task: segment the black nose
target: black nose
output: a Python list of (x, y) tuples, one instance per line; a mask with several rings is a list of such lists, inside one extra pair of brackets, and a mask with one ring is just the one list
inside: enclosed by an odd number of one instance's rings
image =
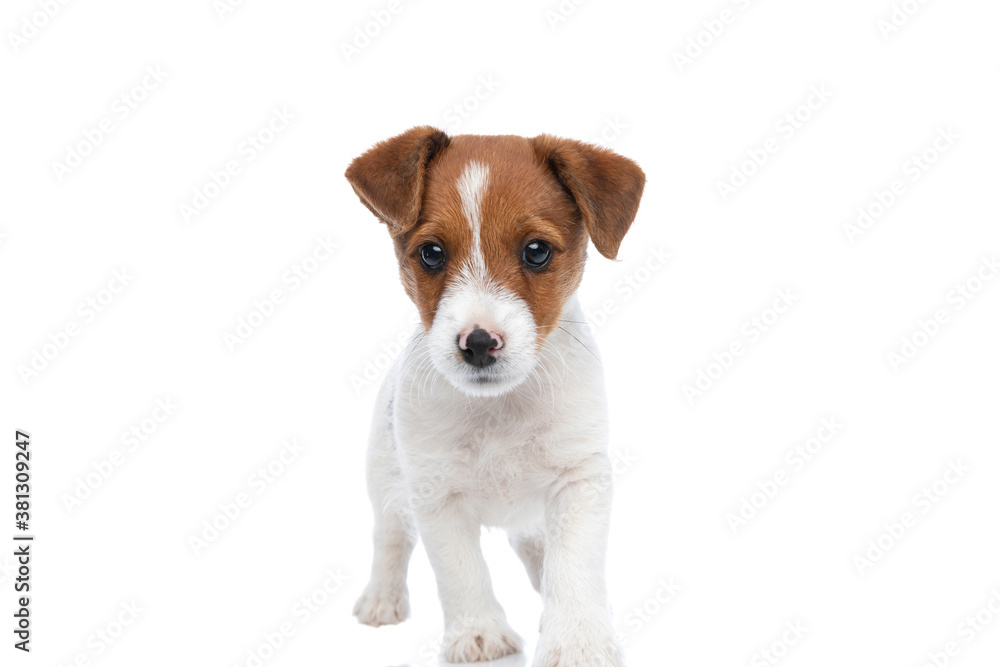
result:
[(465, 341), (466, 347), (460, 349), (465, 361), (472, 366), (479, 368), (484, 368), (496, 362), (496, 358), (487, 351), (493, 348), (497, 347), (501, 344), (495, 339), (484, 329), (477, 328), (467, 336)]

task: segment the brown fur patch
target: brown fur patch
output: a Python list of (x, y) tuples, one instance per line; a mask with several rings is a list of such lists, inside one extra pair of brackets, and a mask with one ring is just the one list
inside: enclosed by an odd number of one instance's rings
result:
[(645, 185), (645, 175), (636, 163), (607, 149), (547, 135), (541, 135), (530, 140), (537, 156), (547, 163), (579, 207), (587, 231), (599, 252), (609, 259), (615, 259), (621, 242), (634, 220)]
[[(424, 126), (377, 145), (353, 162), (346, 175), (363, 202), (390, 227), (400, 265), (401, 279), (408, 294), (417, 306), (425, 328), (429, 329), (444, 291), (469, 259), (473, 235), (463, 210), (457, 182), (468, 165), (476, 161), (489, 169), (488, 185), (481, 201), (481, 248), (490, 278), (528, 303), (538, 328), (539, 344), (551, 331), (582, 278), (588, 234), (602, 254), (613, 259), (637, 211), (645, 176), (635, 163), (606, 149), (544, 135), (537, 137), (460, 135), (452, 138)], [(524, 265), (521, 253), (531, 240), (544, 240), (553, 247), (553, 258), (545, 268), (537, 272)], [(448, 259), (443, 270), (431, 273), (423, 269), (418, 258), (419, 246), (430, 241), (444, 247)]]

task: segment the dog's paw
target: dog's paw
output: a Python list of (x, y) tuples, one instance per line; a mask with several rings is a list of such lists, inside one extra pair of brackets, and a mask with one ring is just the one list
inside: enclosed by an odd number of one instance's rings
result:
[(395, 589), (369, 586), (364, 591), (355, 604), (353, 612), (360, 623), (376, 627), (383, 625), (397, 624), (408, 618), (410, 610), (409, 608), (408, 593), (405, 587)]
[(499, 659), (507, 655), (520, 652), (522, 648), (522, 640), (510, 627), (502, 617), (487, 617), (460, 619), (450, 623), (445, 632), (442, 645), (442, 656), (447, 662), (458, 663), (476, 662)]
[(606, 632), (588, 632), (582, 628), (567, 635), (557, 637), (547, 636), (543, 630), (537, 649), (533, 667), (623, 667), (624, 663), (620, 647), (611, 634)]

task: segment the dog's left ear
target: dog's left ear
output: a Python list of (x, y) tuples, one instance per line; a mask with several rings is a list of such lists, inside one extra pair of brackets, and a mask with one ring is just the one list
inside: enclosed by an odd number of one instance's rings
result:
[(605, 257), (615, 260), (621, 242), (635, 218), (645, 183), (645, 174), (635, 162), (607, 149), (573, 140), (562, 139), (549, 135), (540, 135), (530, 140), (537, 158), (552, 171), (581, 211), (583, 223), (597, 250)]
[(362, 202), (383, 222), (389, 227), (390, 234), (394, 237), (406, 231), (417, 221), (422, 203), (426, 167), (439, 151), (446, 147), (451, 140), (446, 133), (430, 126), (419, 126), (379, 143), (357, 158), (349, 166), (345, 175)]

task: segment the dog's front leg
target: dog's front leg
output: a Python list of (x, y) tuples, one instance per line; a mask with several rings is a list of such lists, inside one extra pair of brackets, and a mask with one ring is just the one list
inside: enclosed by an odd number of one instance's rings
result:
[(508, 625), (505, 614), (494, 594), (488, 569), (480, 547), (481, 524), (472, 511), (464, 495), (460, 493), (450, 493), (432, 503), (426, 503), (416, 511), (419, 530), (434, 570), (445, 619), (445, 632), (442, 644), (442, 655), (449, 662), (475, 662), (495, 659), (521, 650), (522, 640)]
[(605, 582), (605, 559), (612, 491), (612, 478), (610, 462), (605, 456), (590, 464), (585, 472), (575, 469), (571, 479), (563, 480), (549, 498), (546, 509), (546, 540), (542, 574), (543, 609), (535, 667), (620, 667), (623, 663), (620, 649), (615, 640)]

